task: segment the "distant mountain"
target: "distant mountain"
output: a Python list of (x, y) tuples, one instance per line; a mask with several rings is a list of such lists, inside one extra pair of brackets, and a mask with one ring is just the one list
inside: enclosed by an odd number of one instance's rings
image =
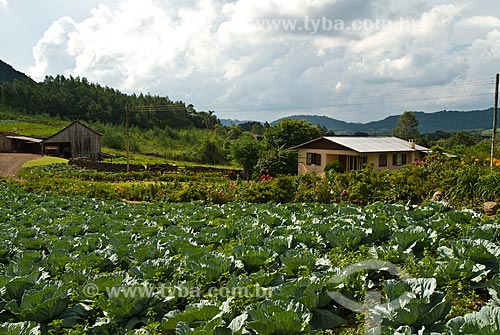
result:
[[(419, 130), (421, 134), (433, 133), (437, 131), (459, 131), (484, 130), (492, 128), (493, 116), (493, 109), (477, 111), (444, 111), (433, 113), (413, 112), (419, 121)], [(342, 121), (325, 116), (307, 115), (297, 115), (275, 120), (272, 124), (278, 123), (284, 119), (304, 120), (313, 124), (323, 126), (339, 135), (345, 134), (366, 133), (373, 135), (389, 135), (396, 126), (400, 115), (391, 116), (379, 121), (375, 121), (367, 123), (353, 123)]]
[(23, 73), (16, 70), (10, 65), (0, 60), (0, 84), (4, 82), (11, 82), (15, 80), (18, 80), (31, 79)]
[(244, 124), (250, 122), (254, 122), (252, 121), (245, 120), (245, 121), (240, 120), (226, 119), (220, 119), (221, 125), (224, 126), (237, 125)]

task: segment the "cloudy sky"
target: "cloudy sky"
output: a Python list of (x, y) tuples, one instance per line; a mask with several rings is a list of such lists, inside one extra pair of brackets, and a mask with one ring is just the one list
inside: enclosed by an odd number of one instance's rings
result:
[(0, 58), (39, 81), (47, 75), (61, 74), (85, 77), (92, 81), (128, 92), (141, 92), (164, 96), (194, 104), (198, 110), (214, 110), (220, 118), (262, 120), (271, 121), (286, 115), (299, 114), (325, 115), (343, 120), (361, 122), (379, 119), (408, 110), (434, 111), (483, 109), (493, 106), (493, 77), (500, 69), (500, 2), (496, 0), (230, 0), (0, 0)]

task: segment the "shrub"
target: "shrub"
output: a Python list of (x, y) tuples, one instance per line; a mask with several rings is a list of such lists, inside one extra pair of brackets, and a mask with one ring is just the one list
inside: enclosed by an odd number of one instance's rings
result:
[(297, 188), (296, 187), (295, 178), (292, 176), (280, 175), (272, 180), (270, 184), (271, 197), (270, 198), (271, 202), (278, 203), (288, 203), (293, 202), (294, 196)]
[(342, 173), (344, 172), (344, 168), (341, 162), (339, 161), (334, 161), (332, 162), (327, 164), (324, 169), (325, 173), (331, 171), (338, 173)]
[(258, 161), (256, 166), (256, 170), (259, 174), (275, 176), (288, 174), (289, 175), (296, 175), (297, 173), (298, 159), (297, 152), (292, 150), (287, 150), (282, 148), (278, 148), (269, 151), (262, 156)]
[(427, 176), (425, 170), (417, 165), (408, 165), (398, 171), (393, 171), (389, 173), (384, 172), (385, 178), (388, 182), (388, 188), (384, 191), (385, 195), (383, 200), (390, 202), (404, 201), (405, 202), (409, 201), (415, 204), (421, 203), (430, 195), (435, 191), (432, 185), (429, 185)]

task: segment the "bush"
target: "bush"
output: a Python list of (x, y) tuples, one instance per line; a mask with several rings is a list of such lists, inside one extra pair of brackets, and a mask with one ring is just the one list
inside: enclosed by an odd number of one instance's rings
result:
[(426, 175), (426, 171), (419, 166), (415, 165), (408, 165), (398, 171), (393, 171), (389, 173), (385, 172), (386, 179), (388, 182), (387, 188), (385, 191), (384, 201), (391, 202), (396, 202), (400, 201), (407, 202), (409, 201), (414, 204), (420, 204), (429, 196), (431, 196), (436, 191), (433, 187), (433, 185), (428, 183), (428, 176)]
[(266, 153), (258, 161), (256, 168), (257, 173), (264, 175), (270, 175), (274, 177), (280, 175), (297, 175), (298, 157), (297, 152), (292, 150), (287, 150), (278, 148), (269, 151)]
[(270, 184), (271, 188), (270, 190), (272, 194), (270, 200), (275, 203), (288, 203), (293, 202), (295, 193), (297, 188), (296, 187), (295, 179), (293, 176), (281, 175), (272, 180)]
[(344, 172), (344, 168), (341, 162), (339, 161), (334, 161), (332, 162), (327, 164), (324, 169), (325, 173), (331, 171), (338, 173), (342, 173)]
[(372, 165), (368, 165), (362, 170), (340, 173), (331, 168), (322, 176), (312, 173), (295, 176), (281, 175), (274, 177), (267, 174), (251, 182), (244, 182), (237, 178), (235, 183), (224, 172), (205, 172), (183, 171), (161, 174), (144, 171), (132, 173), (108, 173), (82, 169), (60, 165), (23, 169), (19, 175), (29, 181), (21, 184), (22, 188), (35, 192), (53, 192), (61, 195), (93, 197), (103, 199), (123, 199), (143, 201), (185, 202), (198, 201), (221, 204), (235, 201), (253, 203), (280, 203), (299, 202), (316, 203), (347, 202), (361, 206), (379, 201), (392, 203), (397, 202), (420, 204), (429, 199), (436, 190), (444, 192), (444, 198), (452, 206), (480, 209), (484, 201), (498, 201), (500, 197), (500, 159), (495, 159), (495, 167), (491, 172), (486, 159), (482, 160), (477, 158), (471, 163), (461, 162), (447, 159), (443, 156), (406, 166), (399, 171), (379, 171)]

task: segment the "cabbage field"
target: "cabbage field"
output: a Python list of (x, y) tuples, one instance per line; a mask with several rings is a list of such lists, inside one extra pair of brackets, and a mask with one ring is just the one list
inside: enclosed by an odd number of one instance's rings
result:
[[(498, 334), (500, 330), (500, 282), (498, 278), (500, 250), (500, 225), (496, 220), (478, 215), (470, 211), (455, 211), (440, 203), (419, 207), (378, 203), (361, 208), (342, 205), (284, 204), (206, 206), (200, 203), (131, 205), (120, 202), (29, 193), (0, 183), (0, 334), (7, 334), (284, 334), (365, 334), (364, 316), (334, 299), (333, 291), (353, 301), (362, 303), (368, 290), (379, 292), (385, 301), (397, 301), (398, 305), (381, 303), (373, 313), (381, 320), (381, 334)], [(357, 271), (345, 276), (343, 270), (358, 261), (381, 260), (395, 264), (402, 272), (395, 273), (384, 268)], [(365, 329), (375, 335), (380, 328), (372, 323)]]

